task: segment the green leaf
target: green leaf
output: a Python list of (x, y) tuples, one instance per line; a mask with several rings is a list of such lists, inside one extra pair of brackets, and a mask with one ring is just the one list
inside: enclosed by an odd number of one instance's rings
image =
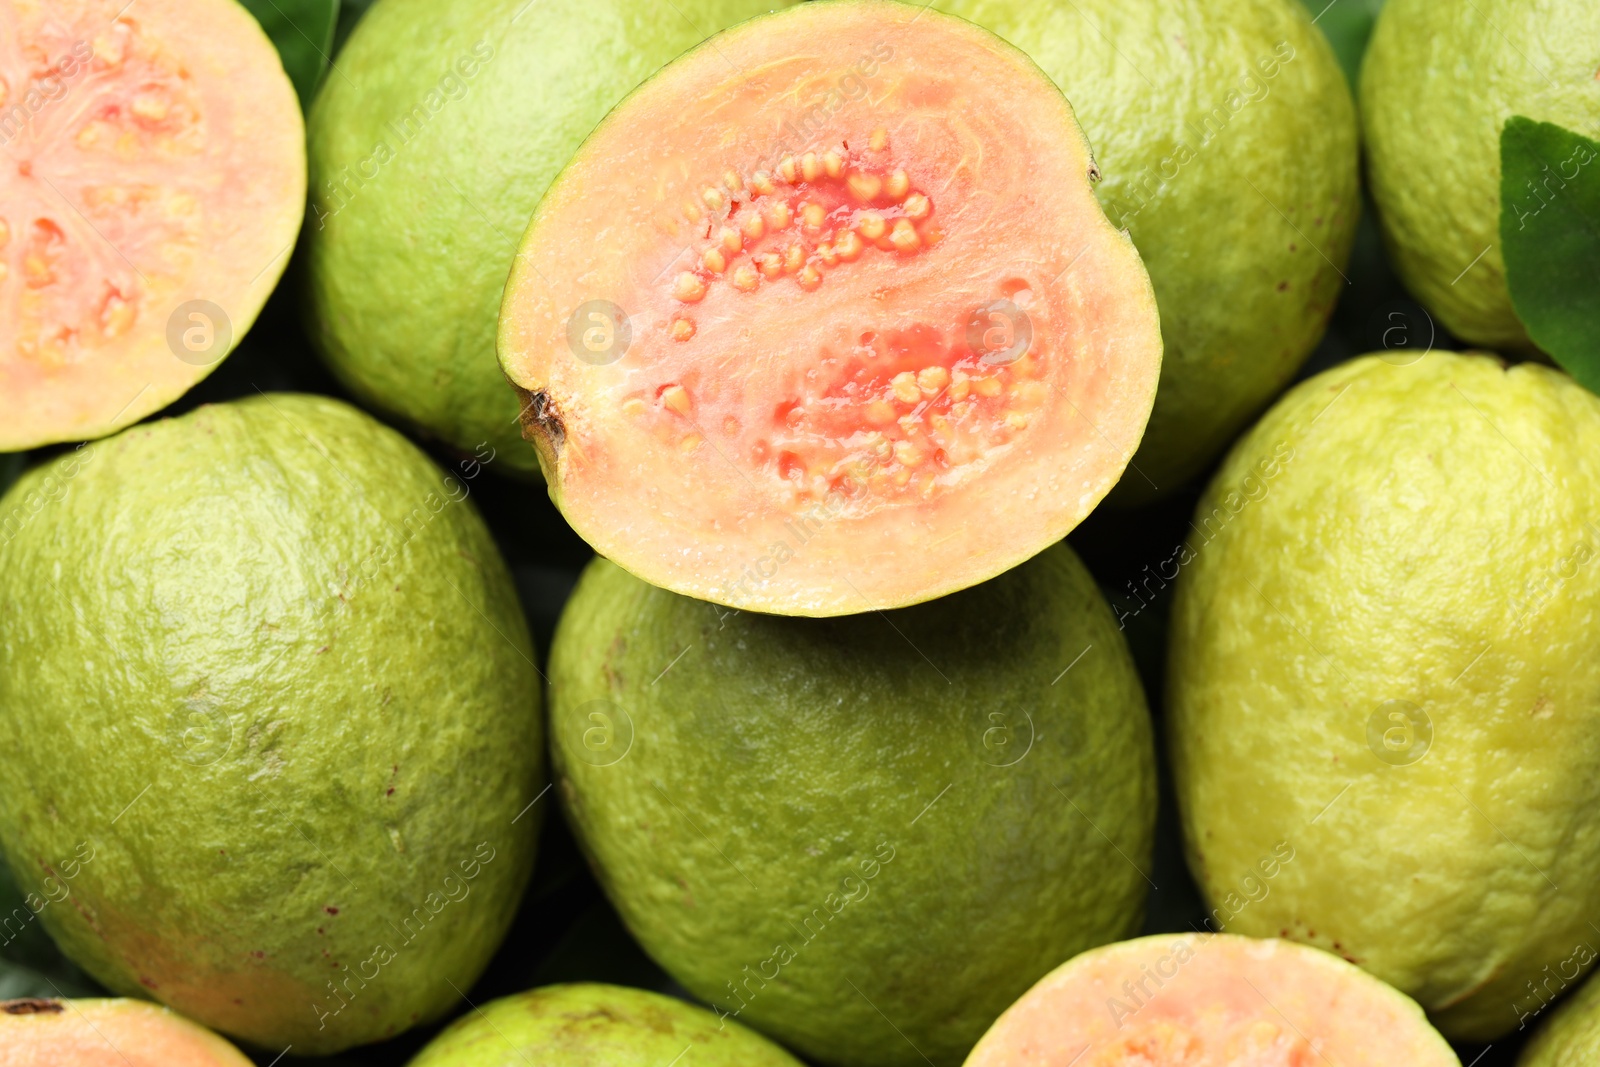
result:
[(1376, 20), (1385, 0), (1301, 0), (1328, 40), (1352, 88), (1356, 87), (1361, 62)]
[(256, 17), (279, 52), (283, 65), (298, 93), (303, 109), (308, 109), (330, 61), (334, 45), (334, 35), (339, 19), (339, 0), (241, 0), (242, 4)]
[(1585, 387), (1600, 394), (1600, 143), (1556, 125), (1513, 115), (1504, 126), (1500, 140), (1502, 173), (1500, 230), (1507, 280), (1514, 308), (1532, 340)]

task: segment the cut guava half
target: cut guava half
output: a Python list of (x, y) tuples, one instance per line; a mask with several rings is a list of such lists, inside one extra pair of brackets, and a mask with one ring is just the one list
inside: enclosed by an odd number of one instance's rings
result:
[(523, 428), (538, 450), (550, 494), (571, 524), (598, 552), (651, 583), (704, 600), (783, 615), (836, 615), (917, 603), (991, 578), (1064, 537), (1117, 481), (1144, 432), (1158, 377), (1162, 342), (1151, 285), (1131, 242), (1105, 219), (1091, 189), (1098, 172), (1068, 102), (1023, 53), (966, 21), (889, 0), (827, 0), (755, 19), (713, 38), (645, 83), (601, 124), (544, 197), (525, 236), (503, 302), (498, 351), (506, 375), (524, 395)]
[(250, 1061), (226, 1040), (164, 1007), (133, 999), (90, 998), (82, 999), (24, 999), (0, 1001), (0, 1062), (10, 1067), (249, 1067)]
[(966, 1059), (965, 1067), (1201, 1067), (1224, 1064), (1240, 1067), (1376, 1067), (1392, 1063), (1415, 1067), (1459, 1067), (1458, 1058), (1412, 999), (1358, 968), (1326, 952), (1290, 942), (1219, 934), (1160, 934), (1105, 946), (1079, 955), (1041, 980), (996, 1021)]
[(304, 211), (306, 174), (303, 124), (297, 99), (275, 50), (252, 15), (232, 0), (51, 0), (0, 3), (0, 452), (103, 436), (166, 406), (214, 369), (253, 322), (289, 260)]

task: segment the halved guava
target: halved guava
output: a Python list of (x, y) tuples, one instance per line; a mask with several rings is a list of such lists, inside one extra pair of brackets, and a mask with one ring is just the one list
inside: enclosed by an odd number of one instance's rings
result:
[(1091, 189), (1098, 172), (1066, 99), (1022, 53), (966, 21), (886, 0), (829, 0), (758, 18), (716, 37), (663, 70), (619, 106), (582, 147), (537, 209), (506, 287), (499, 339), (501, 365), (524, 396), (524, 431), (536, 445), (551, 495), (575, 529), (601, 553), (654, 585), (726, 605), (784, 614), (835, 615), (920, 602), (991, 578), (1065, 536), (1116, 482), (1144, 432), (1158, 376), (1162, 341), (1151, 286), (1132, 243), (1105, 220)]
[(87, 999), (25, 999), (0, 1001), (0, 1062), (9, 1067), (250, 1067), (250, 1061), (227, 1041), (166, 1008), (140, 1000), (91, 998)]
[(965, 1067), (1207, 1067), (1216, 1063), (1247, 1067), (1377, 1067), (1394, 1063), (1413, 1067), (1459, 1067), (1459, 1061), (1413, 1000), (1358, 968), (1326, 952), (1289, 942), (1219, 934), (1160, 934), (1101, 947), (1079, 955), (1041, 980), (995, 1022), (966, 1060)]
[(303, 124), (297, 99), (275, 50), (253, 17), (233, 0), (50, 0), (0, 3), (0, 452), (103, 436), (171, 403), (217, 366), (252, 323), (288, 262), (304, 211), (306, 174)]

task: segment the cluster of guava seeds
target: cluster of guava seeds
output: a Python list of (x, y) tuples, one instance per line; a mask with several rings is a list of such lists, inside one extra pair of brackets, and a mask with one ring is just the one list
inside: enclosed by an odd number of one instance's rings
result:
[[(740, 443), (741, 419), (729, 414), (712, 427), (758, 469), (766, 469), (802, 498), (909, 492), (931, 497), (940, 483), (1025, 429), (1047, 399), (1043, 354), (1034, 350), (1003, 366), (991, 365), (953, 339), (927, 328), (892, 340), (867, 331), (848, 354), (823, 354), (800, 394), (780, 403), (771, 419)], [(731, 168), (682, 210), (702, 234), (694, 268), (679, 272), (671, 281), (671, 296), (681, 307), (667, 325), (671, 339), (689, 342), (697, 331), (691, 311), (720, 283), (744, 294), (791, 277), (803, 293), (818, 290), (829, 270), (873, 253), (912, 257), (941, 240), (930, 195), (915, 186), (905, 170), (884, 162), (889, 134), (881, 128), (871, 132), (865, 151), (853, 153), (847, 144), (782, 157), (773, 169), (742, 176)], [(631, 417), (657, 414), (657, 437), (687, 454), (699, 450), (709, 432), (686, 383), (670, 382), (622, 401), (622, 411)]]
[(964, 347), (964, 338), (942, 342), (927, 328), (910, 337), (888, 339), (865, 333), (855, 351), (842, 360), (824, 358), (823, 368), (836, 365), (841, 376), (828, 383), (807, 381), (808, 389), (780, 406), (773, 442), (757, 442), (751, 458), (757, 462), (775, 462), (766, 452), (775, 448), (778, 475), (793, 482), (800, 496), (852, 495), (866, 488), (874, 500), (901, 493), (928, 498), (943, 484), (954, 484), (963, 470), (1007, 444), (1035, 418), (1048, 399), (1044, 359), (1032, 352), (1005, 366), (991, 366)]
[(798, 393), (782, 401), (741, 439), (744, 423), (731, 413), (718, 419), (699, 410), (689, 387), (676, 381), (655, 387), (651, 400), (637, 394), (622, 401), (621, 410), (632, 419), (654, 413), (656, 437), (688, 455), (699, 450), (712, 430), (754, 467), (790, 484), (797, 498), (853, 498), (863, 488), (875, 499), (907, 492), (929, 498), (942, 483), (958, 479), (962, 469), (1001, 448), (1029, 426), (1048, 400), (1045, 358), (1034, 350), (1003, 366), (994, 366), (932, 329), (925, 327), (890, 338), (866, 331), (848, 354), (824, 353)]
[[(674, 300), (689, 307), (702, 301), (713, 286), (725, 283), (738, 292), (751, 293), (763, 285), (791, 276), (803, 292), (817, 290), (830, 268), (857, 260), (871, 248), (903, 256), (913, 255), (940, 240), (932, 222), (933, 202), (925, 192), (915, 187), (904, 169), (873, 164), (888, 148), (888, 132), (880, 128), (870, 135), (867, 152), (852, 154), (847, 144), (783, 157), (770, 172), (762, 169), (744, 177), (731, 168), (684, 207), (685, 215), (705, 228), (694, 268), (677, 273), (670, 286)], [(673, 340), (688, 341), (695, 333), (694, 321), (687, 313), (674, 316), (668, 329)]]

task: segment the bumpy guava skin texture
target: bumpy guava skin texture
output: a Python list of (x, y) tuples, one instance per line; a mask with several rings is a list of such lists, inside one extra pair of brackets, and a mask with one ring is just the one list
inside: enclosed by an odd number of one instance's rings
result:
[[(1360, 99), (1369, 181), (1388, 248), (1403, 282), (1452, 332), (1472, 344), (1511, 350), (1532, 348), (1510, 302), (1500, 241), (1501, 190), (1500, 135), (1507, 119), (1517, 114), (1593, 136), (1600, 119), (1600, 50), (1600, 6), (1583, 0), (1390, 0), (1380, 15), (1361, 72)], [(1526, 201), (1530, 211), (1552, 193), (1528, 191)]]
[(1022, 0), (935, 0), (935, 6), (988, 27), (1028, 53), (1064, 90), (1091, 144), (1102, 175), (1098, 195), (1112, 223), (1128, 229), (1150, 275), (1161, 312), (1164, 358), (1155, 406), (1140, 449), (1110, 500), (1132, 505), (1177, 487), (1205, 469), (1259, 410), (1286, 385), (1320, 338), (1340, 292), (1359, 214), (1357, 125), (1348, 85), (1326, 41), (1295, 0), (1076, 0), (1072, 3), (1029, 3)]
[(791, 0), (676, 0), (676, 9), (638, 0), (381, 0), (362, 18), (319, 95), (309, 118), (312, 209), (307, 218), (310, 329), (332, 370), (363, 402), (470, 452), (494, 450), (498, 464), (530, 473), (538, 471), (537, 453), (520, 437), (518, 400), (503, 378), (495, 353), (496, 326), (503, 288), (528, 216), (579, 144), (612, 107), (656, 69), (719, 30)]
[(409, 1067), (596, 1067), (660, 1067), (677, 1062), (705, 1067), (800, 1067), (799, 1062), (778, 1046), (737, 1023), (680, 1000), (648, 991), (603, 984), (586, 983), (550, 986), (496, 1000), (458, 1019), (411, 1061)]
[(550, 670), (553, 754), (565, 810), (613, 903), (645, 949), (696, 996), (817, 1062), (845, 1065), (957, 1064), (997, 1014), (1039, 977), (1073, 954), (1136, 930), (1144, 900), (1155, 803), (1152, 741), (1145, 702), (1126, 646), (1090, 575), (1062, 544), (983, 586), (910, 609), (818, 621), (733, 612), (656, 589), (600, 559), (584, 574), (557, 631)]
[(1518, 1061), (1518, 1067), (1588, 1067), (1600, 1061), (1600, 984), (1589, 981), (1552, 1013), (1525, 1048)]
[(250, 1067), (251, 1061), (227, 1041), (166, 1008), (136, 999), (87, 998), (83, 999), (27, 999), (0, 1001), (0, 1059), (8, 1067)]
[[(1199, 505), (1174, 604), (1168, 679), (1172, 761), (1191, 871), (1229, 932), (1297, 939), (1340, 954), (1417, 999), (1454, 1040), (1492, 1040), (1519, 1027), (1595, 960), (1593, 917), (1600, 908), (1600, 459), (1600, 400), (1560, 373), (1532, 363), (1506, 368), (1490, 357), (1435, 352), (1405, 365), (1368, 355), (1297, 385), (1235, 448)], [(1285, 843), (1294, 856), (1268, 881), (1257, 875), (1263, 860)]]
[(510, 577), (462, 482), (440, 470), (392, 429), (331, 398), (272, 393), (131, 429), (30, 471), (0, 503), (0, 846), (30, 906), (70, 958), (115, 992), (158, 999), (201, 1023), (269, 1048), (317, 1054), (383, 1038), (445, 1013), (482, 970), (507, 928), (532, 865), (543, 773), (540, 698), (531, 645)]

